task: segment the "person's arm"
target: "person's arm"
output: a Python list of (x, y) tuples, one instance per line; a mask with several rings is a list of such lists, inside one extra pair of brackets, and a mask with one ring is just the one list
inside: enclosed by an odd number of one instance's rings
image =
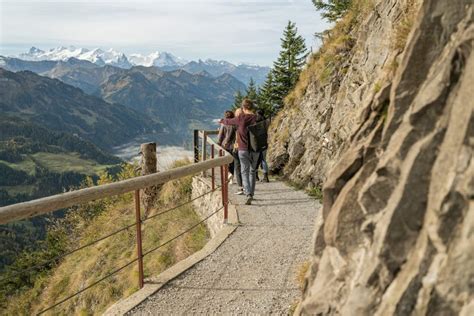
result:
[(239, 125), (239, 117), (233, 117), (235, 118), (230, 118), (221, 120), (220, 123), (224, 124), (225, 125)]

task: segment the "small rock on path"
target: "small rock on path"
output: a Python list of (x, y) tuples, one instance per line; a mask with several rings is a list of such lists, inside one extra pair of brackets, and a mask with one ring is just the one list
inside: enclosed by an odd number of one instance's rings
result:
[(287, 314), (291, 305), (297, 301), (301, 294), (296, 278), (298, 269), (310, 256), (312, 236), (316, 217), (319, 212), (320, 204), (301, 191), (296, 190), (279, 181), (275, 181), (268, 183), (258, 183), (254, 201), (251, 206), (244, 205), (245, 197), (233, 195), (237, 187), (231, 185), (231, 201), (237, 208), (241, 225), (215, 252), (166, 285), (129, 313), (133, 315), (178, 315), (201, 314)]

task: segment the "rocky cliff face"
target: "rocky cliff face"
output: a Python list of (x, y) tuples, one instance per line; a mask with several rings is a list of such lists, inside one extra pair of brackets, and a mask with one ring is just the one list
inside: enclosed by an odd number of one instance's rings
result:
[(272, 126), (271, 137), (272, 147), (267, 157), (274, 171), (283, 170), (285, 175), (291, 180), (302, 184), (321, 185), (325, 180), (329, 171), (347, 146), (350, 137), (358, 127), (360, 112), (379, 90), (383, 84), (393, 78), (393, 73), (399, 62), (400, 54), (403, 49), (403, 23), (408, 24), (421, 0), (391, 0), (375, 1), (353, 0), (364, 5), (356, 14), (339, 24), (353, 24), (353, 26), (343, 26), (341, 30), (335, 30), (328, 37), (328, 41), (337, 36), (339, 39), (332, 40), (336, 44), (327, 48), (323, 54), (330, 55), (323, 64), (314, 63), (316, 68), (324, 69), (310, 69), (305, 72), (321, 72), (316, 77), (313, 73), (304, 88), (305, 92), (295, 104), (290, 104), (281, 112)]
[[(317, 225), (311, 267), (308, 272), (302, 301), (296, 314), (327, 315), (474, 315), (474, 166), (473, 160), (474, 138), (474, 56), (472, 52), (474, 39), (473, 0), (423, 0), (418, 3), (398, 1), (380, 0), (373, 11), (355, 31), (358, 35), (347, 70), (340, 82), (325, 85), (313, 80), (299, 103), (287, 108), (273, 128), (274, 137), (288, 129), (287, 140), (277, 142), (270, 156), (274, 168), (281, 169), (294, 181), (323, 184), (323, 216)], [(397, 52), (397, 31), (396, 22), (409, 7), (416, 8), (414, 23), (404, 48)], [(391, 73), (386, 71), (389, 64), (397, 69)]]

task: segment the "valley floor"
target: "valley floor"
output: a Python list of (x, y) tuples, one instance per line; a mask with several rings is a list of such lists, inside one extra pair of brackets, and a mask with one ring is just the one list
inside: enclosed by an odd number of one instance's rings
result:
[[(288, 314), (302, 294), (297, 279), (298, 274), (310, 254), (312, 237), (315, 221), (320, 209), (320, 204), (302, 191), (297, 191), (281, 182), (257, 183), (255, 200), (251, 206), (244, 205), (244, 197), (231, 194), (232, 203), (236, 205), (241, 224), (233, 234), (211, 255), (172, 281), (132, 311), (132, 315), (175, 315), (200, 314)], [(233, 185), (230, 191), (237, 189)]]

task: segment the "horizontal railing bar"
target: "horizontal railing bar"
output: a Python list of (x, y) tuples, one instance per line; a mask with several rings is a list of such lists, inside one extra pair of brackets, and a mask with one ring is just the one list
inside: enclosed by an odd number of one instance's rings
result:
[[(75, 293), (67, 297), (40, 311), (38, 315), (42, 314), (46, 312), (74, 297), (80, 294), (96, 285), (115, 274), (121, 271), (135, 262), (139, 260), (136, 258), (131, 261), (117, 269), (109, 273), (103, 277), (82, 289)], [(223, 209), (223, 206), (218, 209), (210, 214), (200, 221), (172, 238), (153, 248), (144, 253), (143, 256), (144, 257), (168, 244), (182, 236), (195, 228), (200, 225)]]
[(204, 161), (197, 163), (165, 171), (153, 174), (137, 177), (108, 184), (67, 192), (26, 202), (0, 207), (0, 224), (5, 224), (14, 221), (28, 218), (44, 214), (53, 211), (66, 208), (75, 205), (99, 199), (122, 194), (136, 190), (160, 184), (204, 171), (213, 168), (228, 164), (233, 161), (233, 157), (227, 154), (226, 156)]
[[(212, 144), (214, 144), (216, 146), (216, 150), (222, 149), (225, 153), (227, 151), (222, 147), (215, 141), (211, 138), (207, 137), (206, 139), (207, 143)], [(220, 132), (216, 131), (205, 131), (207, 135), (216, 135)], [(200, 138), (201, 137), (203, 136), (201, 132), (199, 134)]]
[(216, 148), (217, 150), (222, 149), (225, 153), (225, 149), (223, 148), (216, 142), (212, 139), (211, 138), (207, 138), (207, 142), (211, 144), (213, 144), (218, 148)]
[[(0, 284), (1, 284), (8, 280), (13, 278), (46, 266), (61, 259), (85, 248), (93, 245), (99, 242), (115, 235), (126, 230), (135, 226), (136, 222), (130, 224), (101, 237), (79, 247), (59, 255), (41, 263), (27, 268), (23, 270), (11, 272), (9, 275), (1, 279), (0, 280)], [(207, 191), (207, 192), (189, 200), (185, 202), (170, 208), (166, 210), (155, 214), (140, 221), (143, 223), (177, 209), (193, 202), (200, 198), (212, 193), (222, 187), (220, 185), (213, 190)]]
[(208, 135), (216, 135), (220, 132), (217, 130), (208, 130), (204, 131), (199, 131), (199, 135), (201, 138), (204, 132)]

